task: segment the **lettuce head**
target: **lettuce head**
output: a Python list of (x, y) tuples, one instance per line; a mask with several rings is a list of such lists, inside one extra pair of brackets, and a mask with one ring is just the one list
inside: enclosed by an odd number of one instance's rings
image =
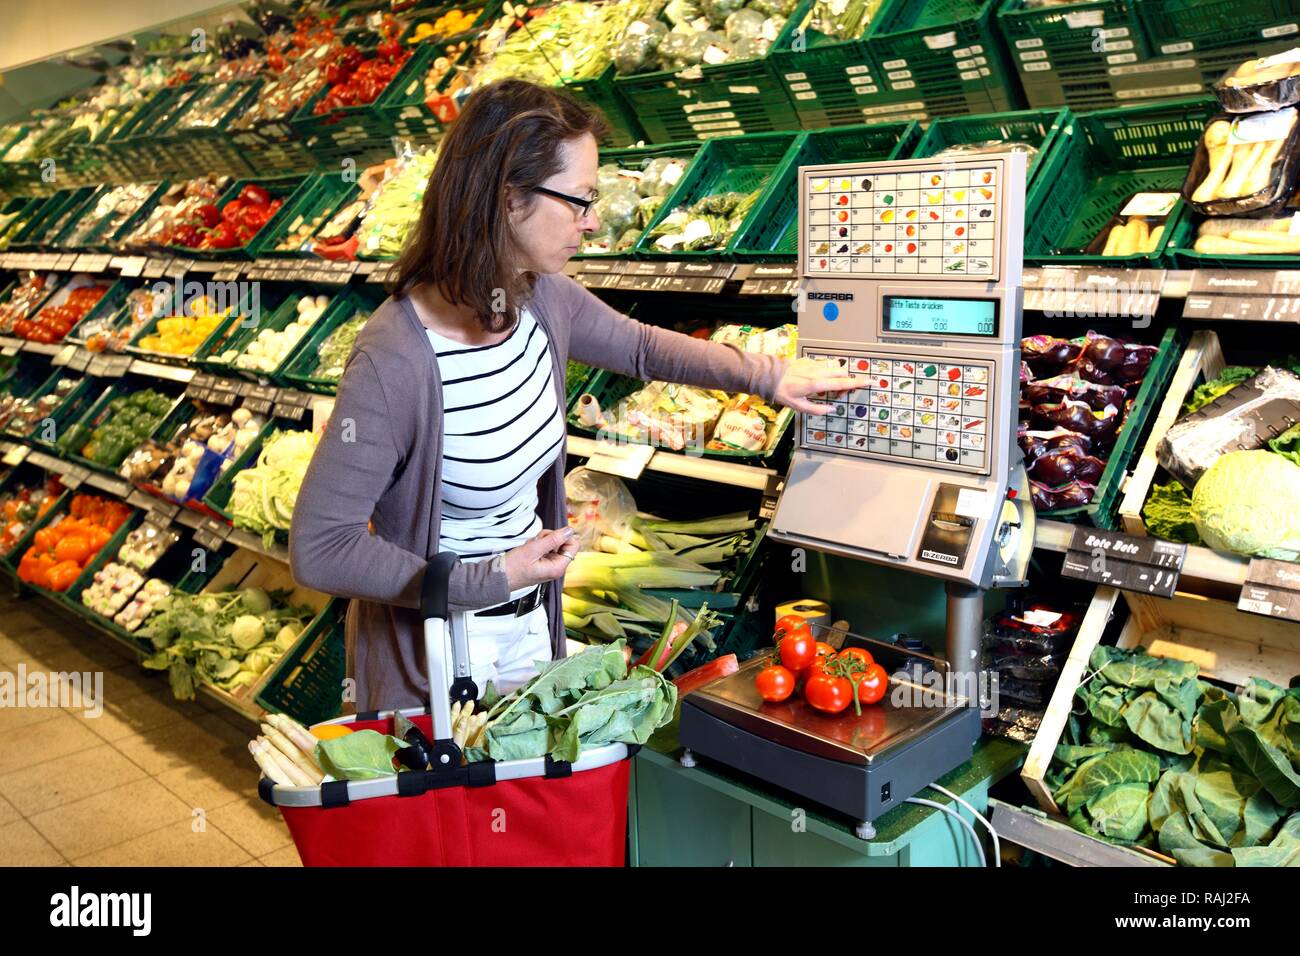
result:
[(1205, 543), (1213, 549), (1246, 555), (1295, 561), (1300, 557), (1300, 467), (1281, 455), (1261, 450), (1224, 453), (1201, 477), (1194, 489), (1191, 508), (1192, 520)]

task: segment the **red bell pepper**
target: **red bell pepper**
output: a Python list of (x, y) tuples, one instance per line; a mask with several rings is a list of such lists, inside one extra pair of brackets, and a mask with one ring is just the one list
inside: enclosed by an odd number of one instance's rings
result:
[(251, 203), (261, 205), (269, 204), (271, 198), (269, 193), (262, 187), (251, 183), (244, 186), (239, 194), (238, 199), (246, 204)]

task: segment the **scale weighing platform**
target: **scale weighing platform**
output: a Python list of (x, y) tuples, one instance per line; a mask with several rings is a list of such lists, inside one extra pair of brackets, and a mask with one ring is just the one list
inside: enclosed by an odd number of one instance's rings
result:
[[(778, 541), (943, 579), (947, 588), (947, 662), (931, 661), (939, 673), (967, 678), (928, 696), (896, 673), (882, 703), (828, 718), (794, 698), (780, 704), (763, 702), (752, 685), (761, 659), (683, 699), (681, 733), (688, 766), (698, 752), (853, 816), (864, 839), (873, 836), (872, 820), (969, 758), (980, 731), (979, 701), (952, 688), (975, 690), (986, 588), (1022, 585), (1033, 541), (1033, 509), (1016, 439), (1022, 306), (1021, 274), (1026, 163), (1022, 153), (997, 153), (959, 159), (921, 159), (799, 168), (800, 277), (799, 355), (827, 362), (861, 383), (855, 390), (824, 398), (834, 406), (828, 415), (799, 415), (797, 441), (768, 535)], [(849, 634), (843, 643), (865, 646), (890, 670), (908, 654)], [(899, 690), (913, 690), (907, 706), (890, 701)]]

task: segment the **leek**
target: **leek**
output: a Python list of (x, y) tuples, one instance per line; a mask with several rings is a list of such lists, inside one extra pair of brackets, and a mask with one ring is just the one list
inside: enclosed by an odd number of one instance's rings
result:
[(681, 521), (669, 521), (651, 517), (637, 516), (632, 521), (633, 526), (644, 534), (646, 530), (659, 534), (666, 533), (679, 533), (695, 535), (716, 534), (727, 534), (750, 530), (756, 527), (757, 521), (745, 511), (732, 514), (700, 519)]

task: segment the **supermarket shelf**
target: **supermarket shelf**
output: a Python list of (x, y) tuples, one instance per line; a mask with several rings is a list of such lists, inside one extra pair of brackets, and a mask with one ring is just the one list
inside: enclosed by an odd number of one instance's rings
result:
[(128, 371), (132, 373), (150, 376), (180, 382), (189, 382), (195, 377), (196, 369), (184, 366), (177, 366), (141, 359), (135, 359), (129, 367)]
[(991, 824), (1003, 842), (1027, 848), (1066, 865), (1077, 867), (1164, 867), (1174, 862), (1154, 853), (1147, 853), (1094, 839), (1036, 809), (1014, 807), (995, 799), (990, 799)]
[[(1249, 566), (1249, 559), (1214, 551), (1200, 546), (1189, 546), (1181, 574), (1183, 578), (1202, 580), (1241, 587), (1244, 583)], [(1035, 547), (1062, 553), (1066, 551), (1076, 526), (1064, 522), (1038, 519), (1035, 525)]]
[(228, 542), (240, 548), (255, 552), (287, 565), (290, 563), (288, 548), (277, 544), (270, 548), (264, 546), (260, 537), (237, 529), (232, 529), (227, 538)]
[[(645, 467), (649, 470), (762, 491), (768, 487), (769, 478), (777, 474), (774, 469), (759, 466), (740, 464), (678, 453), (656, 450)], [(590, 458), (598, 452), (599, 442), (588, 437), (569, 435), (567, 445), (568, 453), (577, 457)]]

